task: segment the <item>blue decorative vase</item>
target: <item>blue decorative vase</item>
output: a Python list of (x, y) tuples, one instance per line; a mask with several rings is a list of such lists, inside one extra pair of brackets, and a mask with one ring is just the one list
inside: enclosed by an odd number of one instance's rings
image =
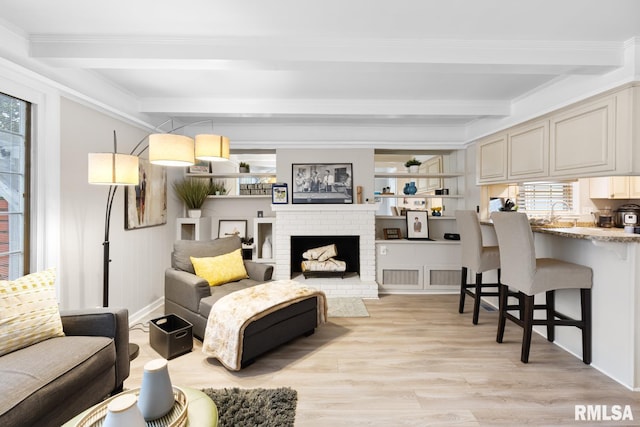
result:
[(409, 183), (405, 183), (405, 185), (403, 189), (403, 193), (406, 195), (409, 195), (410, 194)]
[(415, 182), (410, 182), (408, 187), (409, 193), (407, 194), (412, 195), (413, 195), (417, 193), (417, 188), (415, 184)]

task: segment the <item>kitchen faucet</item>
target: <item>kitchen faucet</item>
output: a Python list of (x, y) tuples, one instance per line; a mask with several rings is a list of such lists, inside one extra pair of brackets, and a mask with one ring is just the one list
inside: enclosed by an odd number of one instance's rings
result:
[(555, 205), (560, 204), (564, 205), (567, 209), (569, 212), (571, 209), (571, 207), (567, 202), (563, 201), (557, 201), (553, 203), (551, 207), (551, 211), (549, 217), (549, 222), (552, 223), (559, 219), (561, 217), (556, 217), (554, 214)]

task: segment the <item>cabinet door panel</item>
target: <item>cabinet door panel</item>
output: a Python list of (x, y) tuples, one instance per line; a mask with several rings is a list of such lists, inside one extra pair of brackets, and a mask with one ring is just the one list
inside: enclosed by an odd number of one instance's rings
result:
[(477, 161), (477, 173), (478, 183), (496, 181), (503, 181), (507, 179), (507, 155), (506, 134), (502, 134), (483, 141), (478, 144)]
[(548, 151), (549, 153), (549, 122), (546, 120), (517, 128), (509, 132), (508, 141), (509, 171), (509, 179), (535, 178), (548, 176), (549, 170)]
[(613, 98), (607, 98), (554, 116), (551, 120), (551, 149), (550, 156), (551, 176), (562, 176), (577, 175), (587, 172), (598, 172), (615, 170), (615, 103)]

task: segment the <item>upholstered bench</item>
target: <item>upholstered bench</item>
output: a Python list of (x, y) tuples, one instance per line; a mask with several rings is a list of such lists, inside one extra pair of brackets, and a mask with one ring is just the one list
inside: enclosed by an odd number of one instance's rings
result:
[(228, 370), (239, 370), (254, 362), (258, 356), (295, 338), (313, 334), (317, 326), (326, 321), (326, 313), (327, 307), (325, 294), (321, 291), (290, 280), (270, 282), (230, 293), (219, 300), (212, 307), (208, 318), (203, 345), (203, 352), (209, 356), (217, 358)]

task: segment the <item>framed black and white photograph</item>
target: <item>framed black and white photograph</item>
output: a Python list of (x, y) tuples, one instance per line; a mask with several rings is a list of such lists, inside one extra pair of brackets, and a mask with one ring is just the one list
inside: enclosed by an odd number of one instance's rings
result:
[(247, 220), (219, 220), (218, 237), (219, 238), (229, 237), (234, 235), (239, 237), (242, 239), (246, 238), (247, 228)]
[(299, 164), (292, 164), (292, 181), (293, 185), (292, 198), (292, 204), (353, 204), (353, 184), (352, 179), (353, 175), (351, 163), (301, 163)]
[(428, 211), (418, 210), (406, 210), (407, 235), (407, 239), (426, 240), (432, 240), (429, 238), (428, 215)]
[(274, 183), (271, 188), (272, 190), (272, 204), (288, 204), (288, 185), (285, 183)]

